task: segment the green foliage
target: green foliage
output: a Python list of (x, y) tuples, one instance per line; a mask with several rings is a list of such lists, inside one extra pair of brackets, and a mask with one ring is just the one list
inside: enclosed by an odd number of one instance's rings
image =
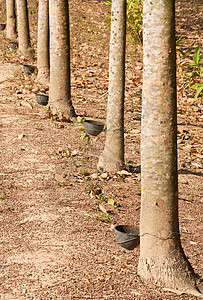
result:
[[(185, 90), (194, 89), (196, 89), (196, 93), (194, 99), (195, 101), (200, 95), (202, 98), (203, 94), (203, 70), (202, 63), (200, 57), (200, 45), (196, 46), (195, 50), (194, 47), (195, 43), (193, 43), (187, 47), (183, 48), (185, 49), (178, 48), (182, 45), (188, 42), (187, 38), (185, 37), (181, 37), (176, 40), (177, 52), (179, 53), (177, 66), (181, 81), (181, 88)], [(194, 53), (193, 55), (193, 51), (194, 49)]]
[[(143, 4), (143, 0), (127, 0), (126, 17), (126, 27), (127, 33), (129, 33), (136, 43), (142, 44), (142, 17), (143, 15), (142, 10)], [(113, 1), (105, 1), (106, 4), (111, 6), (112, 2)]]
[[(184, 45), (188, 43), (187, 37), (183, 36), (177, 38), (176, 42), (177, 52), (179, 54), (177, 62), (178, 70), (180, 78), (180, 89), (189, 92), (190, 89), (196, 89), (196, 93), (194, 97), (195, 101), (199, 96), (203, 97), (203, 70), (202, 63), (200, 57), (200, 45), (197, 46), (194, 52), (195, 42), (189, 45), (184, 47)], [(126, 27), (128, 33), (129, 33), (136, 43), (142, 44), (142, 28), (143, 6), (143, 0), (127, 0), (126, 18), (127, 22)], [(104, 3), (111, 6), (112, 2), (113, 1), (109, 0)]]
[(127, 3), (127, 31), (133, 38), (137, 43), (142, 44), (142, 26), (143, 8), (143, 4), (142, 0), (128, 0)]
[(189, 63), (188, 63), (192, 69), (192, 71), (189, 76), (191, 77), (194, 83), (192, 84), (190, 84), (190, 88), (194, 88), (196, 89), (196, 93), (194, 99), (196, 100), (198, 96), (202, 95), (201, 96), (202, 98), (203, 94), (202, 92), (203, 90), (203, 67), (201, 67), (200, 60), (200, 45), (195, 49), (194, 58), (193, 62)]
[(82, 117), (78, 116), (77, 115), (77, 119), (78, 123), (79, 123), (83, 124), (83, 120)]

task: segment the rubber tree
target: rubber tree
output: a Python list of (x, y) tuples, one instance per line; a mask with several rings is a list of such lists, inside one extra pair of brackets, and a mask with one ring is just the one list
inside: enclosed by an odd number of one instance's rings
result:
[(140, 228), (140, 255), (138, 268), (138, 272), (141, 277), (158, 285), (166, 287), (170, 289), (182, 290), (188, 293), (198, 294), (198, 279), (185, 255), (180, 242), (178, 211), (178, 186), (177, 163), (177, 127), (176, 88), (176, 60), (175, 37), (175, 0), (162, 0), (158, 1), (144, 0), (143, 3), (143, 85), (142, 108), (141, 143), (141, 205)]
[(33, 49), (31, 48), (30, 37), (29, 26), (28, 11), (27, 4), (27, 0), (17, 0), (17, 24), (18, 34), (19, 52), (27, 59), (33, 59), (34, 55)]
[(50, 67), (49, 62), (49, 1), (47, 0), (39, 0), (38, 21), (38, 31), (37, 52), (37, 61), (38, 75), (37, 77), (40, 82), (45, 83), (45, 84), (49, 82)]
[(125, 79), (125, 55), (126, 33), (126, 0), (112, 0), (111, 17), (111, 32), (110, 43), (109, 66), (109, 83), (108, 92), (107, 115), (107, 126), (105, 146), (103, 151), (99, 157), (98, 168), (102, 168), (108, 171), (117, 171), (123, 168), (124, 162), (124, 101)]
[(70, 44), (69, 21), (69, 9), (67, 0), (52, 0), (49, 4), (50, 28), (50, 91), (49, 102), (51, 111), (53, 115), (56, 115), (60, 119), (68, 118), (75, 115), (75, 111), (71, 99), (70, 74)]
[(7, 39), (9, 39), (13, 41), (17, 39), (16, 22), (15, 2), (15, 0), (6, 0), (7, 19), (6, 35)]

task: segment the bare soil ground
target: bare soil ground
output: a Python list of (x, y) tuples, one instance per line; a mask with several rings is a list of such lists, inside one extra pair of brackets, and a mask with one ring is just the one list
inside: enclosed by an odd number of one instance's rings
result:
[[(140, 195), (140, 154), (139, 150), (142, 74), (141, 50), (137, 51), (131, 42), (127, 42), (126, 73), (125, 137), (126, 167), (132, 175), (104, 174), (92, 179), (91, 175), (97, 173), (96, 164), (105, 142), (105, 131), (97, 137), (88, 138), (85, 134), (82, 125), (73, 118), (70, 123), (60, 123), (49, 117), (45, 109), (37, 105), (34, 94), (39, 91), (48, 93), (48, 88), (37, 84), (36, 75), (25, 76), (22, 69), (23, 60), (16, 51), (10, 49), (4, 32), (0, 31), (0, 116), (1, 167), (0, 174), (0, 219), (1, 229), (0, 252), (0, 299), (146, 299), (198, 299), (187, 294), (177, 295), (142, 281), (137, 274), (137, 267), (139, 256), (139, 247), (132, 251), (127, 251), (118, 247), (110, 224), (130, 224), (139, 225)], [(109, 8), (101, 1), (89, 1), (70, 0), (71, 32), (72, 99), (77, 113), (83, 117), (98, 119), (105, 122), (108, 79), (108, 56), (109, 30), (103, 20), (109, 16)], [(201, 276), (203, 275), (202, 260), (202, 187), (203, 183), (202, 158), (202, 143), (203, 123), (201, 98), (195, 102), (191, 94), (178, 92), (179, 215), (182, 243), (185, 252), (195, 271)], [(184, 0), (178, 0), (177, 5), (177, 32), (181, 35), (187, 35), (190, 40), (202, 44), (202, 5)], [(37, 17), (36, 2), (30, 3), (31, 33), (33, 46), (36, 50), (36, 21)], [(4, 8), (5, 3), (1, 1), (1, 23), (5, 22)]]

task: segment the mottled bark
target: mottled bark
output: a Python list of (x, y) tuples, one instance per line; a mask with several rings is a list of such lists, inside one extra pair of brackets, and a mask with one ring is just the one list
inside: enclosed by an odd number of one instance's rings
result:
[(37, 53), (37, 61), (38, 75), (37, 77), (40, 82), (45, 83), (49, 83), (49, 67), (50, 69), (49, 62), (49, 1), (47, 0), (39, 0), (38, 22), (38, 32)]
[(6, 0), (7, 17), (7, 21), (6, 34), (7, 39), (14, 41), (17, 39), (16, 24), (16, 19), (15, 4), (15, 0)]
[(140, 231), (141, 235), (140, 256), (138, 270), (140, 276), (151, 281), (156, 284), (178, 290), (183, 290), (189, 293), (198, 293), (196, 289), (196, 277), (190, 264), (184, 254), (180, 241), (178, 218), (178, 186), (177, 163), (177, 132), (176, 83), (176, 65), (175, 42), (175, 0), (163, 0), (157, 1), (143, 0), (143, 88), (142, 111), (141, 146), (141, 208)]
[(68, 0), (52, 0), (49, 7), (50, 17), (50, 97), (49, 102), (52, 113), (60, 118), (66, 117), (75, 116), (75, 112), (72, 103), (71, 98), (70, 75), (70, 47), (69, 24), (69, 19)]
[(98, 166), (108, 171), (117, 171), (123, 168), (124, 162), (124, 101), (125, 79), (125, 52), (126, 30), (126, 0), (112, 0), (111, 27), (110, 49), (109, 68), (109, 88), (108, 92), (107, 115), (107, 126), (105, 146), (104, 150), (101, 154), (99, 158)]
[(28, 15), (27, 0), (17, 0), (17, 22), (18, 34), (19, 52), (27, 59), (33, 59), (34, 55), (33, 49), (31, 47), (30, 41), (29, 24)]

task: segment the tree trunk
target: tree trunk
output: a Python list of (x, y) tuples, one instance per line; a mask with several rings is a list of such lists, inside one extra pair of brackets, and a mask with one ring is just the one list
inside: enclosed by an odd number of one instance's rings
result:
[(51, 0), (49, 9), (50, 13), (50, 97), (49, 101), (51, 112), (52, 110), (53, 115), (57, 115), (60, 119), (75, 116), (75, 112), (72, 103), (71, 98), (70, 75), (70, 47), (69, 24), (69, 17), (68, 0)]
[(156, 284), (173, 289), (182, 290), (189, 293), (198, 294), (196, 287), (196, 276), (193, 271), (191, 266), (184, 254), (180, 241), (178, 218), (178, 186), (177, 163), (177, 132), (176, 83), (176, 61), (175, 38), (175, 0), (159, 1), (143, 0), (143, 88), (142, 111), (141, 146), (141, 208), (140, 231), (141, 236), (140, 255), (138, 270), (140, 276), (151, 281)]
[(105, 147), (99, 158), (98, 166), (108, 171), (117, 171), (123, 168), (124, 162), (124, 101), (125, 79), (125, 53), (126, 31), (126, 0), (113, 0), (112, 3), (111, 26), (110, 52), (109, 65), (109, 89), (108, 93), (107, 116), (107, 126)]
[(17, 39), (16, 25), (16, 21), (15, 4), (15, 0), (6, 0), (7, 14), (7, 20), (6, 35), (7, 39), (14, 41)]
[(33, 59), (34, 53), (30, 43), (29, 24), (28, 17), (27, 0), (17, 0), (17, 20), (18, 30), (18, 34), (19, 40), (18, 38), (19, 48), (19, 52), (27, 59)]
[(38, 32), (37, 53), (37, 62), (38, 74), (37, 79), (38, 77), (39, 81), (46, 84), (49, 83), (49, 67), (50, 69), (49, 62), (49, 4), (48, 0), (39, 0), (38, 22)]

